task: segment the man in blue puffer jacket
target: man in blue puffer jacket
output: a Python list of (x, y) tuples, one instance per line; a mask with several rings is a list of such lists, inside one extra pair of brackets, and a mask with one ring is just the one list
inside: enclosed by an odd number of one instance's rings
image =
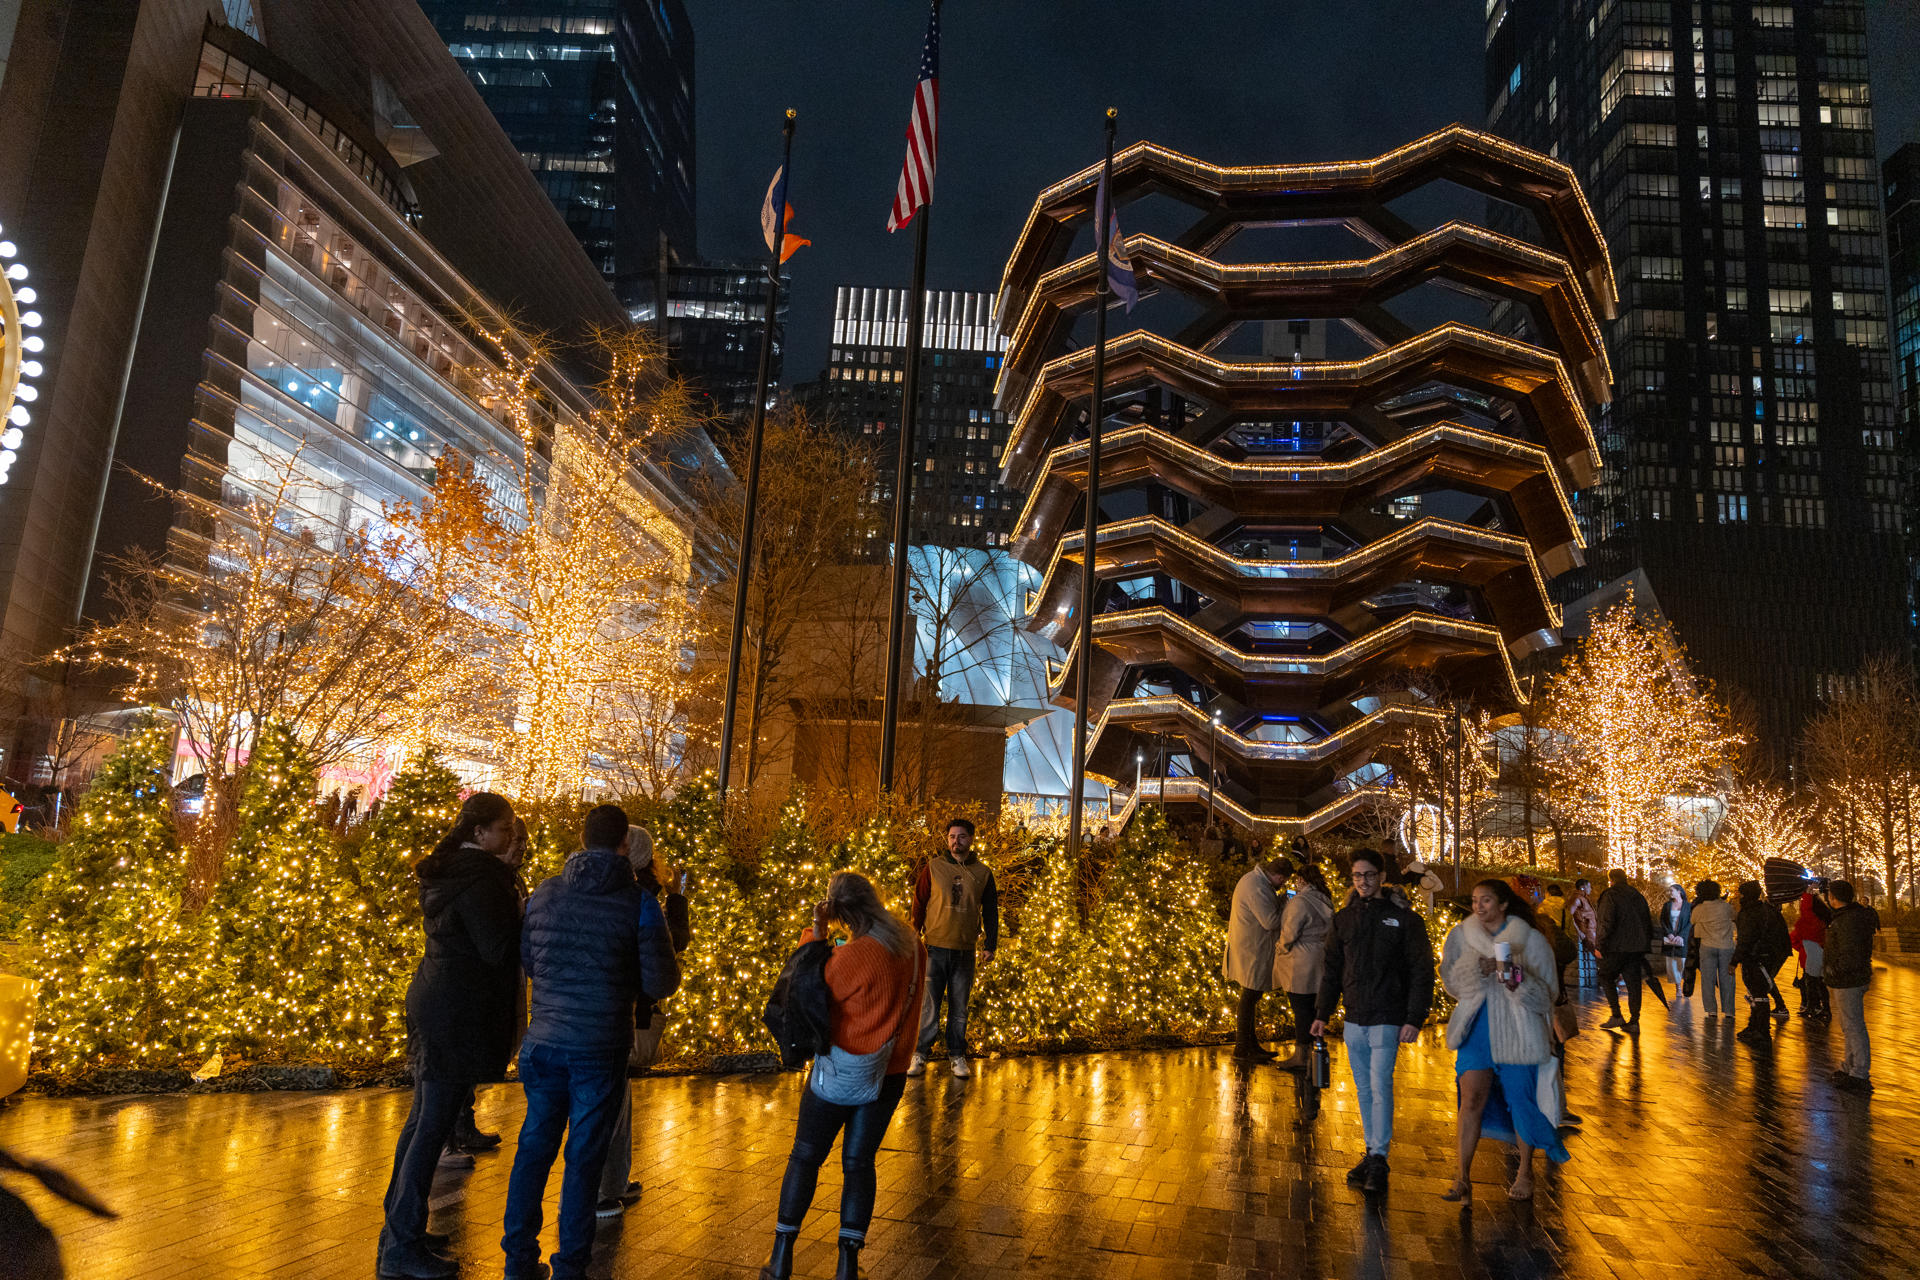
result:
[(584, 1278), (593, 1242), (597, 1188), (626, 1080), (637, 999), (661, 1000), (677, 990), (681, 974), (657, 896), (639, 888), (624, 850), (629, 822), (622, 809), (601, 804), (586, 815), (581, 850), (569, 857), (561, 873), (541, 883), (528, 902), (521, 935), (521, 959), (531, 983), (529, 1020), (518, 1058), (527, 1105), (508, 1188), (503, 1237), (507, 1280), (532, 1280), (550, 1275), (538, 1257), (545, 1185), (564, 1136), (566, 1148), (558, 1221), (559, 1244), (549, 1273), (558, 1280)]

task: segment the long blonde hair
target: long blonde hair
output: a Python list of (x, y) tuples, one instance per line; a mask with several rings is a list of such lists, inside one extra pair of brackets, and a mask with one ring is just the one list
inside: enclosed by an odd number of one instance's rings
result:
[(915, 953), (915, 940), (909, 928), (889, 911), (871, 883), (863, 875), (843, 870), (832, 875), (826, 898), (830, 918), (846, 926), (855, 936), (870, 935), (898, 956), (909, 957)]

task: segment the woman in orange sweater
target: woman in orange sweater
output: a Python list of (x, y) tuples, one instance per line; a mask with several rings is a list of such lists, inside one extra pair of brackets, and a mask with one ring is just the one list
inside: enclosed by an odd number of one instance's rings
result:
[(918, 1026), (927, 952), (906, 924), (888, 911), (867, 879), (849, 871), (833, 875), (826, 900), (815, 906), (812, 928), (803, 935), (802, 943), (828, 939), (830, 924), (843, 925), (851, 937), (827, 959), (824, 975), (829, 994), (831, 1048), (817, 1057), (799, 1110), (796, 1135), (782, 1187), (773, 1249), (762, 1280), (787, 1280), (792, 1274), (795, 1241), (816, 1189), (818, 1172), (842, 1131), (843, 1182), (837, 1280), (858, 1280), (858, 1259), (872, 1216), (876, 1193), (875, 1155), (902, 1095)]

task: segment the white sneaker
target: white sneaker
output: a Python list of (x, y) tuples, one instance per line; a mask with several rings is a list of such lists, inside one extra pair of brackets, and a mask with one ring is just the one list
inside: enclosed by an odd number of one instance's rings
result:
[(952, 1074), (957, 1078), (965, 1079), (971, 1077), (972, 1073), (967, 1057), (955, 1055), (951, 1059)]
[(924, 1076), (926, 1069), (926, 1059), (922, 1054), (915, 1052), (906, 1073), (908, 1077), (916, 1078)]

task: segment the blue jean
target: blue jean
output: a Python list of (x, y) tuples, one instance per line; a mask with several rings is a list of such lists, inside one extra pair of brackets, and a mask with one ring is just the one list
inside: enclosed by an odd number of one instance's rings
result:
[(565, 1137), (565, 1158), (558, 1218), (559, 1246), (552, 1258), (553, 1280), (582, 1280), (592, 1251), (599, 1182), (627, 1083), (627, 1050), (579, 1052), (530, 1042), (522, 1044), (518, 1064), (527, 1106), (508, 1185), (502, 1242), (508, 1276), (531, 1272), (538, 1263), (543, 1200), (550, 1170)]
[(930, 1052), (938, 1031), (940, 1002), (944, 998), (946, 1002), (946, 1046), (950, 1056), (963, 1057), (967, 1054), (966, 1023), (971, 987), (975, 971), (975, 952), (971, 949), (953, 949), (929, 946), (927, 982), (917, 1049), (924, 1058)]
[(1361, 1026), (1347, 1023), (1343, 1033), (1350, 1069), (1354, 1077), (1357, 1103), (1361, 1114), (1366, 1152), (1370, 1155), (1386, 1155), (1391, 1141), (1393, 1124), (1393, 1077), (1399, 1045), (1400, 1026), (1396, 1024)]

